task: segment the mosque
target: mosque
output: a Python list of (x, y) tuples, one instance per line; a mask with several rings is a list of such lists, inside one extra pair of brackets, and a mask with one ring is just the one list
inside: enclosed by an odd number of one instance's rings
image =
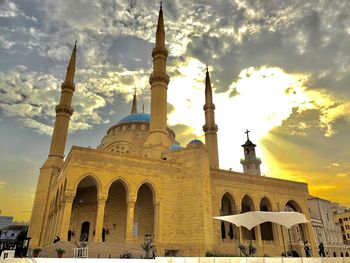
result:
[(204, 256), (207, 252), (224, 253), (234, 255), (239, 255), (238, 245), (253, 243), (257, 250), (257, 255), (280, 256), (286, 247), (292, 247), (293, 252), (300, 256), (305, 254), (302, 248), (303, 240), (308, 240), (316, 252), (311, 223), (294, 226), (290, 232), (278, 225), (271, 223), (265, 223), (250, 230), (214, 219), (214, 216), (234, 214), (257, 210), (266, 211), (283, 211), (286, 207), (304, 213), (309, 220), (310, 216), (307, 206), (308, 184), (266, 177), (260, 174), (260, 159), (256, 157), (255, 150), (256, 145), (251, 142), (247, 130), (247, 141), (242, 145), (245, 159), (241, 160), (244, 173), (220, 169), (217, 136), (218, 127), (215, 123), (215, 110), (209, 73), (207, 68), (205, 79), (204, 131), (205, 135), (205, 144), (196, 138), (183, 147), (176, 140), (176, 135), (167, 125), (167, 87), (170, 79), (166, 72), (168, 51), (165, 45), (165, 34), (162, 6), (160, 8), (157, 26), (155, 46), (152, 51), (153, 69), (149, 79), (151, 87), (151, 98), (150, 113), (138, 113), (136, 94), (134, 97), (130, 114), (108, 129), (97, 149), (73, 146), (65, 159), (64, 153), (70, 118), (73, 113), (71, 103), (75, 87), (74, 81), (76, 53), (76, 44), (73, 50), (69, 63), (65, 79), (61, 86), (61, 95), (59, 103), (56, 107), (56, 116), (49, 154), (40, 171), (28, 234), (31, 238), (31, 248), (50, 246), (55, 237), (59, 236), (62, 242), (86, 241), (90, 244), (134, 244), (138, 246), (147, 237), (151, 237), (157, 250), (157, 255), (178, 256)]

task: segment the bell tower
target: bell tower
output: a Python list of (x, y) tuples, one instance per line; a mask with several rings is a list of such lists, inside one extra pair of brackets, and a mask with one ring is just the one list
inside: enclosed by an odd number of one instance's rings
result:
[(260, 176), (261, 174), (260, 169), (261, 161), (256, 155), (255, 149), (256, 145), (251, 142), (249, 138), (249, 130), (246, 130), (245, 134), (247, 135), (247, 141), (242, 146), (244, 150), (244, 159), (241, 160), (241, 164), (243, 165), (243, 172), (249, 174), (256, 175)]

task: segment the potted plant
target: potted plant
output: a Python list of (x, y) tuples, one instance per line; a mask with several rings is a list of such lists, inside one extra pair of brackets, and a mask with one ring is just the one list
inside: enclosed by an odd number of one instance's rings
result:
[(39, 248), (34, 248), (32, 252), (32, 256), (36, 258), (37, 256), (38, 258), (38, 256), (41, 251), (41, 249)]
[(150, 252), (155, 246), (151, 243), (153, 242), (152, 239), (147, 239), (149, 240), (145, 240), (141, 245), (141, 246), (145, 253), (145, 258), (148, 259), (150, 258)]
[(58, 258), (62, 258), (62, 256), (65, 252), (65, 250), (61, 248), (58, 248), (56, 249), (57, 255)]

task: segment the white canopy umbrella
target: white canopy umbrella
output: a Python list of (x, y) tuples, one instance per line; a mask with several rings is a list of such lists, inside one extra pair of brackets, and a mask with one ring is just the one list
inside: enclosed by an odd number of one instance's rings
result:
[(250, 230), (254, 227), (265, 222), (271, 222), (279, 224), (289, 228), (294, 225), (302, 223), (310, 222), (306, 218), (304, 214), (297, 212), (276, 212), (256, 211), (252, 211), (240, 214), (224, 216), (214, 217), (216, 219), (222, 220), (234, 224), (239, 227), (242, 226)]
[[(214, 217), (216, 219), (222, 220), (236, 225), (236, 226), (240, 227), (242, 226), (250, 230), (254, 227), (265, 222), (271, 222), (279, 224), (284, 226), (289, 229), (292, 226), (298, 224), (310, 222), (306, 218), (304, 214), (297, 212), (276, 212), (256, 211), (252, 211), (240, 214), (224, 216)], [(291, 250), (292, 252), (292, 245), (290, 240)], [(285, 246), (284, 248), (284, 253), (286, 254)]]

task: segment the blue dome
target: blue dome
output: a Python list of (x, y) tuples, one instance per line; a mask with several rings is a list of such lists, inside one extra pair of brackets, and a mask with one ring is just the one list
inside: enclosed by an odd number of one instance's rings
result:
[(190, 144), (203, 144), (202, 141), (197, 139), (193, 139), (193, 140), (188, 143)]
[(132, 114), (125, 117), (118, 122), (118, 124), (133, 122), (150, 123), (150, 115), (146, 113), (135, 113), (137, 114)]
[(177, 151), (183, 149), (180, 145), (176, 144), (172, 144), (171, 147), (171, 151)]

